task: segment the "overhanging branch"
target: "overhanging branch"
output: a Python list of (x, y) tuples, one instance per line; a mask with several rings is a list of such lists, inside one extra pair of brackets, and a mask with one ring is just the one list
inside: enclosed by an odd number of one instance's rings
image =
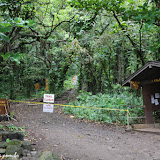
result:
[(126, 37), (128, 38), (132, 45), (134, 47), (137, 54), (141, 60), (142, 64), (144, 65), (145, 64), (143, 55), (142, 54), (142, 53), (137, 47), (136, 43), (135, 43), (127, 32), (125, 28), (123, 26), (118, 18), (118, 17), (115, 12), (116, 11), (112, 11), (113, 13), (113, 15), (116, 20), (123, 31), (125, 34), (126, 32)]

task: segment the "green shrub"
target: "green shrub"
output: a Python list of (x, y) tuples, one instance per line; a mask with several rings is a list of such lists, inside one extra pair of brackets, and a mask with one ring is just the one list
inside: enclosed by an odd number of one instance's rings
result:
[[(127, 120), (126, 112), (118, 110), (108, 110), (111, 109), (122, 109), (126, 110), (130, 106), (138, 106), (142, 105), (142, 98), (135, 95), (135, 93), (131, 93), (127, 91), (124, 91), (126, 92), (120, 94), (116, 92), (115, 92), (111, 94), (104, 94), (100, 93), (96, 95), (92, 95), (92, 93), (88, 92), (81, 93), (77, 98), (76, 96), (76, 101), (69, 103), (70, 105), (81, 106), (89, 107), (93, 107), (92, 109), (86, 108), (81, 108), (67, 107), (67, 106), (63, 108), (64, 113), (67, 114), (72, 114), (79, 118), (86, 119), (94, 121), (98, 121), (102, 122), (111, 123), (126, 124)], [(130, 109), (130, 116), (135, 116), (135, 117), (144, 115), (143, 114), (143, 109), (141, 108), (133, 108), (135, 109)], [(95, 109), (97, 108), (105, 108), (103, 109)]]

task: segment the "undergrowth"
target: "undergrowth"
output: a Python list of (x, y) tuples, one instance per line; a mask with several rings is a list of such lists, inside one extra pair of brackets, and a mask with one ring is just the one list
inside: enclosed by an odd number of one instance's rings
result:
[(24, 126), (22, 127), (18, 127), (14, 125), (10, 124), (6, 125), (0, 125), (0, 129), (5, 131), (6, 130), (7, 130), (15, 132), (20, 132), (25, 136), (26, 136), (25, 131), (25, 127)]
[[(77, 98), (76, 96), (76, 101), (69, 103), (69, 104), (77, 106), (94, 107), (95, 109), (83, 108), (65, 107), (63, 109), (64, 113), (67, 114), (72, 114), (79, 118), (86, 119), (93, 121), (99, 121), (103, 123), (105, 122), (108, 123), (115, 123), (119, 124), (124, 125), (127, 123), (127, 112), (116, 110), (106, 110), (104, 109), (106, 108), (111, 109), (121, 109), (128, 110), (126, 109), (130, 106), (142, 106), (142, 99), (141, 97), (137, 97), (134, 93), (130, 93), (126, 91), (126, 92), (120, 94), (116, 92), (111, 94), (104, 94), (100, 93), (96, 95), (92, 95), (92, 93), (88, 92), (81, 93)], [(131, 109), (134, 111), (130, 111), (130, 116), (135, 117), (142, 116), (143, 114), (143, 109), (141, 108), (137, 108), (135, 109)], [(96, 108), (105, 108), (101, 109), (96, 109)]]

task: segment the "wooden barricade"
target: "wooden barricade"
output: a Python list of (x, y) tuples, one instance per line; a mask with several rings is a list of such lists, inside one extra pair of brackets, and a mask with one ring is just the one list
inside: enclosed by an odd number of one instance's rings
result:
[(0, 99), (0, 115), (4, 115), (7, 114), (8, 116), (9, 112), (9, 103), (7, 99)]

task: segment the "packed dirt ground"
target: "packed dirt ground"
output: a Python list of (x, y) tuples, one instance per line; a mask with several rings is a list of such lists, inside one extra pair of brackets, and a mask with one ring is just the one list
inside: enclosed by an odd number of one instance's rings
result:
[[(73, 116), (69, 115), (64, 115), (60, 107), (54, 109), (54, 113), (43, 113), (42, 105), (19, 103), (11, 103), (11, 111), (14, 111), (16, 118), (19, 121), (15, 122), (14, 121), (8, 122), (20, 126), (25, 126), (26, 130), (27, 138), (31, 140), (35, 147), (37, 151), (51, 150), (62, 160), (160, 160), (160, 135), (155, 135), (143, 133), (135, 132), (127, 132), (124, 127), (112, 126), (90, 122), (85, 120), (77, 119)], [(57, 101), (54, 103), (66, 103), (62, 100), (63, 101)], [(49, 119), (49, 123), (44, 123), (48, 121)]]

